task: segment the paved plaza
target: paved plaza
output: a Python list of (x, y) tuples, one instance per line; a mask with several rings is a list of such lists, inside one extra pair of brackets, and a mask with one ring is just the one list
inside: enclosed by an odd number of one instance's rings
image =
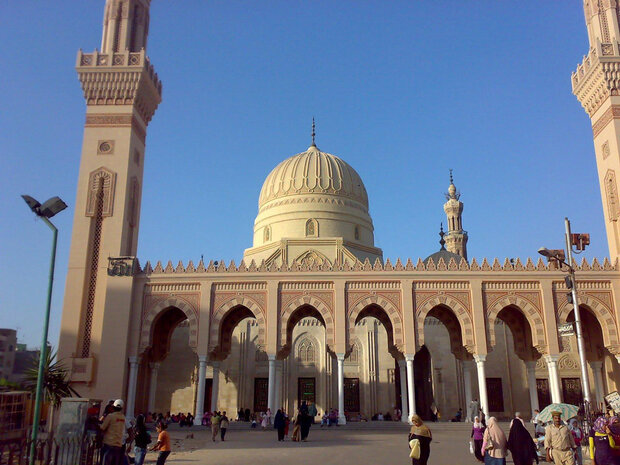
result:
[[(270, 465), (287, 463), (298, 465), (335, 464), (339, 465), (384, 464), (410, 464), (407, 436), (409, 428), (405, 425), (391, 424), (365, 427), (361, 424), (342, 427), (321, 428), (316, 424), (311, 429), (308, 442), (300, 443), (288, 441), (278, 443), (276, 430), (250, 430), (245, 425), (234, 425), (227, 433), (226, 441), (213, 443), (209, 432), (203, 428), (190, 430), (169, 429), (173, 442), (173, 452), (166, 463), (173, 464), (187, 464)], [(468, 446), (470, 425), (463, 423), (429, 423), (433, 433), (430, 463), (434, 465), (473, 465), (478, 463), (469, 452)], [(148, 453), (146, 463), (155, 463), (156, 453)], [(505, 430), (509, 424), (503, 424)], [(509, 457), (507, 463), (512, 463)]]

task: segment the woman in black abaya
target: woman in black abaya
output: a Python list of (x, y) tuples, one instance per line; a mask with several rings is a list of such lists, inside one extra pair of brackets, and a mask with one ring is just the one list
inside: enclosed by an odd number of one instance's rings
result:
[(510, 431), (507, 446), (513, 457), (514, 465), (532, 465), (535, 460), (538, 465), (539, 461), (534, 442), (530, 434), (520, 420), (513, 421)]

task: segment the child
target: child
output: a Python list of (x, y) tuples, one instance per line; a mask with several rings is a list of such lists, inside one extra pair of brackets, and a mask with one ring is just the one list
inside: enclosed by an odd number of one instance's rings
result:
[(170, 437), (167, 431), (166, 432), (167, 426), (164, 422), (159, 422), (156, 426), (156, 430), (158, 434), (158, 438), (157, 443), (149, 450), (154, 451), (158, 449), (159, 453), (156, 465), (164, 465), (167, 458), (171, 454)]

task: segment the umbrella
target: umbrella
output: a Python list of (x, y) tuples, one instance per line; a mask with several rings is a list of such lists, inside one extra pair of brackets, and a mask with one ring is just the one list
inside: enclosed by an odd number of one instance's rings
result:
[(538, 417), (538, 421), (545, 423), (552, 421), (552, 417), (551, 412), (561, 412), (562, 416), (561, 418), (566, 421), (571, 418), (577, 416), (578, 411), (579, 407), (571, 404), (561, 403), (552, 403), (546, 407), (539, 413)]

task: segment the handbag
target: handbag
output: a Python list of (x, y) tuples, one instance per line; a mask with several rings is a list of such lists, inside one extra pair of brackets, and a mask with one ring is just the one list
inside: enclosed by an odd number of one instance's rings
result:
[(469, 450), (470, 454), (474, 454), (474, 449), (473, 444), (470, 440), (469, 443)]
[(416, 459), (420, 458), (421, 449), (420, 451), (420, 443), (419, 439), (412, 439), (409, 443), (410, 449), (411, 447), (410, 458)]

